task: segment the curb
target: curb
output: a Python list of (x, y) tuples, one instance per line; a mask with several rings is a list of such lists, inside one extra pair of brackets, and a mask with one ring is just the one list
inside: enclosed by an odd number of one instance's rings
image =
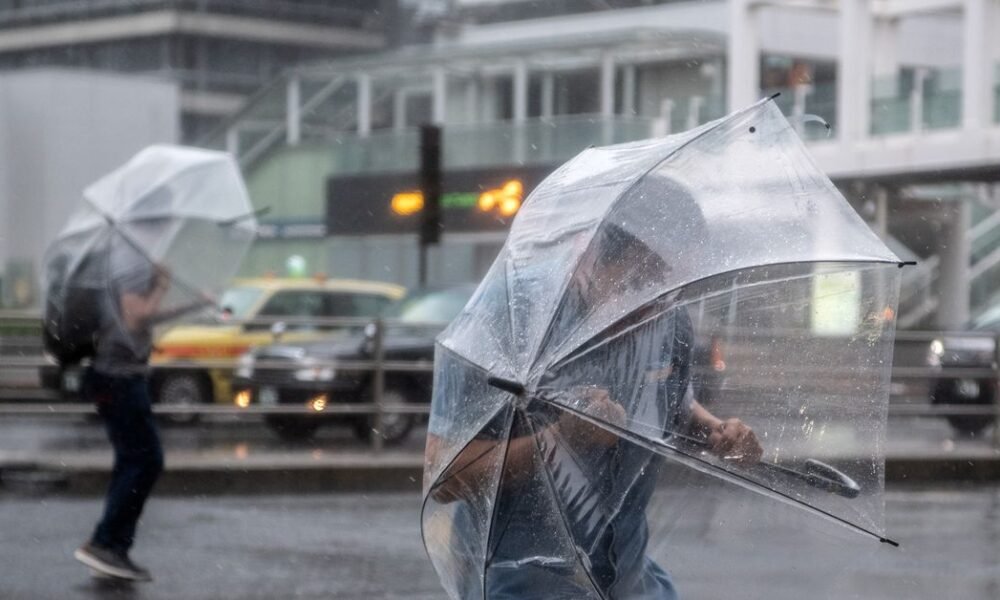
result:
[[(230, 461), (184, 461), (174, 465), (169, 464), (157, 484), (156, 494), (168, 496), (216, 495), (258, 495), (350, 492), (415, 492), (421, 490), (423, 458), (418, 456), (390, 459), (376, 458), (330, 461), (319, 463), (303, 461), (261, 462), (243, 464)], [(84, 496), (102, 495), (106, 489), (110, 473), (110, 464), (56, 464), (43, 461), (19, 460), (0, 462), (0, 493), (40, 494), (53, 493)], [(886, 461), (886, 485), (923, 485), (961, 482), (979, 484), (1000, 482), (1000, 457), (893, 458)]]

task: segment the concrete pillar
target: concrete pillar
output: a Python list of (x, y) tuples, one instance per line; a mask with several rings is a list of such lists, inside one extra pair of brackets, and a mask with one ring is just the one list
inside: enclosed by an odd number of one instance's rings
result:
[(236, 158), (238, 159), (240, 150), (239, 143), (239, 131), (236, 126), (232, 126), (227, 129), (225, 139), (226, 151)]
[(543, 75), (541, 84), (541, 116), (544, 118), (552, 118), (554, 114), (555, 86), (555, 77), (554, 73), (548, 72)]
[(686, 125), (687, 129), (692, 129), (700, 125), (703, 121), (702, 116), (705, 100), (703, 96), (690, 96), (688, 103), (688, 108), (687, 121)]
[(963, 128), (967, 130), (975, 130), (986, 126), (992, 122), (993, 102), (994, 68), (991, 58), (993, 54), (992, 38), (994, 34), (995, 9), (994, 0), (963, 0), (963, 83), (962, 104)]
[(759, 99), (760, 93), (760, 50), (757, 19), (759, 10), (749, 0), (729, 0), (729, 35), (727, 55), (728, 106), (730, 112), (746, 107)]
[(600, 112), (601, 116), (607, 119), (613, 117), (615, 113), (615, 65), (614, 58), (609, 54), (602, 56), (600, 70), (600, 87), (599, 91), (600, 105)]
[(600, 113), (602, 117), (602, 143), (606, 145), (613, 143), (615, 106), (615, 59), (609, 54), (602, 56), (600, 70), (600, 87), (599, 91), (600, 105)]
[(393, 94), (393, 129), (398, 132), (406, 128), (406, 112), (407, 92), (402, 89), (398, 89)]
[(914, 83), (911, 91), (910, 104), (910, 115), (909, 119), (911, 132), (918, 133), (924, 129), (924, 91), (929, 73), (927, 69), (923, 68), (918, 68), (914, 70)]
[(847, 142), (860, 140), (868, 137), (870, 126), (871, 73), (869, 69), (869, 62), (871, 42), (871, 13), (870, 0), (841, 0), (840, 5), (837, 92), (837, 125), (840, 141)]
[(874, 230), (881, 238), (885, 239), (888, 235), (888, 225), (889, 197), (888, 190), (882, 186), (876, 186), (874, 190), (875, 202)]
[(466, 122), (471, 123), (476, 123), (479, 119), (479, 82), (475, 77), (471, 77), (466, 83), (465, 92), (465, 102)]
[(529, 77), (527, 63), (521, 59), (514, 64), (512, 92), (513, 120), (515, 126), (513, 132), (513, 158), (514, 164), (524, 164), (526, 157), (526, 140), (525, 123), (527, 119), (528, 97), (528, 81)]
[(371, 131), (371, 116), (372, 86), (370, 73), (361, 73), (357, 75), (357, 109), (356, 113), (357, 123), (357, 132), (360, 137), (364, 138), (369, 136)]
[(444, 68), (440, 67), (433, 70), (432, 81), (432, 123), (439, 125), (443, 125), (446, 117), (447, 89), (447, 76)]
[(623, 67), (622, 88), (622, 101), (621, 114), (628, 116), (633, 116), (637, 114), (636, 103), (636, 66), (631, 64)]
[(293, 75), (288, 79), (286, 90), (286, 143), (290, 146), (298, 145), (301, 139), (301, 83), (298, 77)]
[(520, 60), (515, 63), (513, 70), (512, 100), (513, 114), (513, 121), (516, 123), (522, 123), (527, 120), (528, 90), (528, 77), (529, 77), (527, 64), (524, 60)]
[(878, 18), (872, 24), (872, 50), (871, 61), (873, 78), (880, 79), (898, 76), (899, 67), (898, 56), (899, 52), (898, 45), (898, 38), (899, 20), (895, 18)]
[(661, 100), (659, 107), (659, 115), (653, 125), (653, 130), (652, 135), (655, 137), (665, 136), (672, 133), (672, 116), (675, 104), (674, 100), (669, 98), (665, 98)]
[(968, 201), (959, 200), (953, 208), (950, 221), (946, 225), (939, 254), (940, 260), (938, 283), (939, 304), (936, 319), (936, 326), (942, 329), (960, 329), (969, 320), (970, 286), (970, 243), (968, 235), (971, 211)]
[(495, 79), (490, 77), (483, 80), (482, 113), (482, 120), (485, 122), (492, 122), (497, 120), (497, 116), (498, 110), (497, 105), (497, 88)]

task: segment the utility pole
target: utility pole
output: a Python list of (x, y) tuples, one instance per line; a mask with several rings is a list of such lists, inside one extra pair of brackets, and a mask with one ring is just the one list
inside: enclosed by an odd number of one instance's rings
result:
[(441, 176), (441, 126), (425, 124), (420, 127), (420, 153), (421, 157), (420, 176), (420, 187), (423, 198), (419, 235), (419, 264), (418, 279), (420, 288), (427, 285), (427, 262), (428, 246), (439, 243), (442, 227), (440, 199), (442, 191)]

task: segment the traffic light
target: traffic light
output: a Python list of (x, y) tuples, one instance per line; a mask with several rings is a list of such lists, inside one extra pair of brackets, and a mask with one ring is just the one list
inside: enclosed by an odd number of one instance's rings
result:
[(421, 246), (439, 243), (442, 228), (441, 199), (442, 190), (441, 175), (441, 128), (436, 125), (422, 125), (420, 129), (420, 154), (421, 158), (420, 173), (420, 187), (422, 192), (423, 202), (420, 227), (420, 240)]

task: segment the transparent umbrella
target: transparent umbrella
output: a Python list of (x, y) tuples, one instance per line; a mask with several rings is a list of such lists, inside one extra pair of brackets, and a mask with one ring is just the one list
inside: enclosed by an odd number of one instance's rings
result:
[[(218, 292), (235, 273), (256, 233), (256, 220), (238, 166), (228, 154), (178, 146), (159, 145), (146, 148), (124, 165), (85, 188), (82, 203), (48, 250), (46, 255), (47, 327), (55, 323), (72, 323), (73, 319), (61, 319), (67, 314), (86, 321), (94, 297), (109, 294), (115, 286), (131, 286), (150, 280), (157, 269), (169, 274), (171, 285), (159, 308), (167, 316)], [(66, 325), (52, 334), (71, 338)], [(116, 301), (108, 304), (121, 310)]]
[(662, 490), (686, 480), (675, 474), (689, 470), (763, 494), (775, 501), (884, 542), (883, 518), (884, 440), (900, 261), (870, 230), (816, 165), (774, 103), (766, 100), (699, 128), (665, 138), (586, 150), (549, 176), (526, 201), (496, 262), (461, 315), (438, 337), (433, 400), (425, 462), (422, 528), (426, 549), (448, 594), (454, 598), (672, 598), (676, 592), (666, 567), (649, 556), (650, 536), (665, 515), (654, 508)]

